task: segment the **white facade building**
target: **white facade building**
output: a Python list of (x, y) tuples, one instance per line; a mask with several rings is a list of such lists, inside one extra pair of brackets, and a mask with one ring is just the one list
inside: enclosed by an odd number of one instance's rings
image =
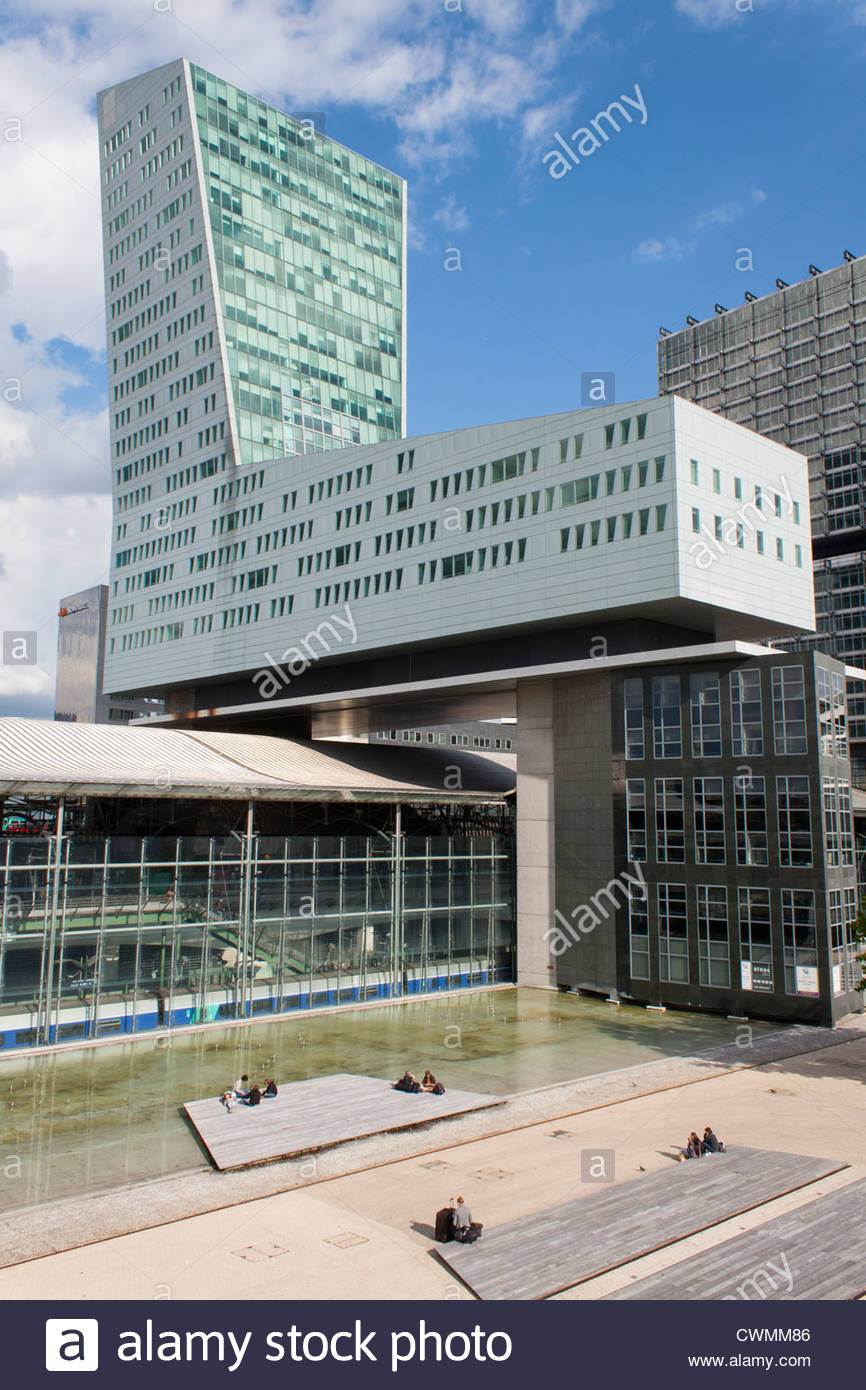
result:
[(263, 693), (253, 676), (319, 630), (325, 635), (314, 656), (350, 658), (548, 630), (640, 619), (723, 640), (814, 628), (806, 461), (802, 456), (678, 398), (670, 397), (442, 433), (323, 454), (270, 461), (218, 475), (199, 493), (195, 517), (167, 532), (163, 579), (148, 592), (140, 580), (153, 561), (133, 545), (122, 562), (115, 556), (111, 601), (120, 615), (109, 641), (107, 684), (110, 689), (177, 691), (176, 709), (209, 703), (190, 689), (231, 680), (239, 704)]

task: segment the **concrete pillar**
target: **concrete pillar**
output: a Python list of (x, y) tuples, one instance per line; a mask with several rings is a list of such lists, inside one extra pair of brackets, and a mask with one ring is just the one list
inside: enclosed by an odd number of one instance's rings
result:
[(554, 684), (552, 680), (518, 682), (516, 707), (518, 736), (517, 759), (517, 976), (519, 984), (537, 987), (554, 987), (556, 983), (554, 964), (545, 935), (553, 923), (555, 881), (554, 754)]

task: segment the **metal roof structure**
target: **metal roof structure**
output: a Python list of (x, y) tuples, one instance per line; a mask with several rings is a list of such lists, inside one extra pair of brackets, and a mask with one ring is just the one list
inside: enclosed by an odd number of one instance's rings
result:
[(418, 800), (447, 803), (500, 801), (514, 790), (513, 760), (454, 749), (298, 740), (272, 736), (157, 727), (124, 727), (5, 717), (0, 720), (0, 796), (27, 794), (155, 798), (178, 797), (282, 801), (383, 801)]

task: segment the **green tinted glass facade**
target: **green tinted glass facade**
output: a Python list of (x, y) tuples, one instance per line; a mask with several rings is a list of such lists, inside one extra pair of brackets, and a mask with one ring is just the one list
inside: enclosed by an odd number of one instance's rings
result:
[(197, 67), (190, 67), (242, 462), (399, 438), (403, 430), (404, 186), (402, 180), (298, 120), (284, 114)]

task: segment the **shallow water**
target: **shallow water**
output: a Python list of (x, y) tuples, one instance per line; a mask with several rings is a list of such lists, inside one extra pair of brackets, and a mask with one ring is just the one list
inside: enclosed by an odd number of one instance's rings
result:
[[(0, 1061), (0, 1209), (10, 1209), (209, 1165), (178, 1107), (185, 1101), (219, 1093), (245, 1071), (258, 1082), (272, 1074), (280, 1084), (342, 1071), (394, 1078), (407, 1067), (418, 1073), (428, 1064), (447, 1087), (505, 1094), (666, 1057), (683, 1056), (736, 1039), (738, 1025), (714, 1016), (669, 1012), (662, 1014), (544, 991), (517, 988), (366, 1009), (341, 1011), (196, 1033), (164, 1035), (129, 1043)], [(751, 1024), (756, 1031), (773, 1031), (777, 1025)]]

